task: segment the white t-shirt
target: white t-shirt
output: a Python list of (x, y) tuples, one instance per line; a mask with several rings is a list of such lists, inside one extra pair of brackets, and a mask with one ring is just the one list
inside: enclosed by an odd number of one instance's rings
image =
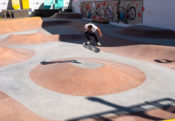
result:
[(91, 25), (92, 25), (92, 32), (98, 31), (97, 30), (98, 27), (92, 23), (89, 23), (85, 25), (84, 28), (87, 33), (88, 29), (88, 26)]

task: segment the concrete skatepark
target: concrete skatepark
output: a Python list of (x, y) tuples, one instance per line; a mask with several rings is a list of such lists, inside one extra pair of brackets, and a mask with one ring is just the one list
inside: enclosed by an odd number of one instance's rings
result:
[[(101, 39), (102, 44), (100, 53), (95, 53), (84, 48), (82, 44), (86, 39), (82, 30), (83, 25), (90, 22), (89, 20), (75, 19), (64, 19), (32, 17), (28, 18), (9, 20), (0, 20), (0, 25), (3, 29), (0, 30), (0, 101), (1, 108), (0, 113), (0, 120), (5, 121), (53, 121), (68, 120), (109, 121), (146, 121), (171, 119), (175, 118), (175, 90), (174, 86), (175, 72), (175, 31), (145, 26), (136, 26), (124, 27), (107, 24), (94, 23), (102, 30), (103, 36)], [(140, 31), (140, 34), (135, 33)], [(150, 33), (156, 33), (156, 35)]]

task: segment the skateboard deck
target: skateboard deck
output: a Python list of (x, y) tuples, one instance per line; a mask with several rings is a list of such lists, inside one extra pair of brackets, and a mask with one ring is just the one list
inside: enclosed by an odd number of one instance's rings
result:
[(92, 51), (97, 53), (100, 52), (100, 49), (95, 46), (91, 45), (92, 44), (86, 44), (88, 45), (83, 45), (84, 47)]

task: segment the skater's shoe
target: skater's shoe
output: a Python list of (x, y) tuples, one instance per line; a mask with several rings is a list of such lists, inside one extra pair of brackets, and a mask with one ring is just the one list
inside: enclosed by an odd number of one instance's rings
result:
[(85, 43), (89, 45), (91, 43), (89, 41)]
[(99, 42), (96, 43), (98, 44), (96, 45), (101, 46), (101, 43)]
[(84, 42), (83, 45), (89, 45), (91, 43), (89, 42)]

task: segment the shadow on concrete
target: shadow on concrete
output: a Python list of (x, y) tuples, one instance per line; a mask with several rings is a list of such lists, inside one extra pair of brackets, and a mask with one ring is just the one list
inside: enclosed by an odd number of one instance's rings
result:
[(59, 35), (58, 41), (66, 42), (71, 43), (81, 44), (86, 41), (84, 34), (84, 33), (79, 30), (77, 30), (71, 26), (72, 24), (73, 26), (74, 22), (70, 20), (66, 19), (64, 20), (60, 19), (54, 20), (47, 20), (43, 19), (42, 28), (44, 29), (51, 34), (55, 35)]
[[(67, 19), (68, 20), (57, 20), (47, 21), (43, 21), (42, 26), (42, 28), (46, 30), (48, 32), (52, 34), (58, 34), (59, 36), (58, 40), (64, 42), (66, 42), (80, 44), (81, 44), (88, 40), (87, 39), (83, 31), (83, 25), (86, 23), (72, 21)], [(103, 33), (103, 37), (99, 39), (102, 44), (101, 48), (102, 47), (111, 47), (124, 46), (140, 44), (144, 44), (142, 43), (131, 41), (129, 41), (122, 39), (117, 38), (112, 36), (105, 33)], [(96, 43), (92, 41), (92, 45), (96, 45)]]
[(165, 59), (161, 59), (159, 60), (158, 59), (154, 60), (155, 62), (160, 63), (171, 63), (175, 62), (174, 60)]
[(51, 16), (50, 17), (50, 18), (57, 19), (82, 19), (82, 18), (81, 14), (69, 12), (57, 13), (59, 12), (56, 13)]
[[(42, 29), (43, 28), (47, 30), (47, 27), (50, 27), (60, 25), (65, 25), (73, 23), (69, 20), (53, 20), (51, 21), (43, 21), (42, 25)], [(58, 33), (54, 33), (50, 32), (49, 30), (47, 31), (53, 34), (57, 34)], [(60, 28), (56, 28), (54, 29), (58, 29)]]
[(82, 64), (76, 60), (67, 60), (65, 61), (50, 61), (48, 62), (44, 61), (40, 62), (40, 64), (45, 65), (59, 63), (73, 63)]
[[(160, 117), (152, 116), (154, 115), (150, 115), (146, 112), (152, 109), (161, 109), (168, 112), (173, 113), (175, 113), (175, 100), (170, 98), (166, 98), (149, 102), (145, 102), (141, 104), (130, 106), (127, 107), (115, 104), (104, 100), (96, 97), (87, 97), (87, 100), (97, 103), (99, 103), (116, 109), (108, 111), (107, 111), (90, 115), (88, 115), (71, 119), (67, 120), (68, 121), (77, 121), (82, 120), (93, 119), (97, 121), (111, 121), (116, 119), (120, 116), (126, 116), (128, 115), (140, 117), (146, 120), (163, 120), (165, 119), (161, 118), (161, 114), (160, 113)], [(109, 114), (113, 114), (114, 116), (112, 118), (108, 117), (105, 116)], [(151, 106), (151, 108), (145, 108), (149, 106)]]
[(117, 31), (116, 32), (116, 33), (121, 34), (126, 36), (137, 37), (151, 38), (164, 39), (175, 39), (175, 31), (171, 30), (158, 28), (152, 27), (150, 27), (138, 25), (139, 26), (134, 26), (123, 28)]
[(167, 29), (162, 28), (150, 27), (150, 26), (136, 25), (138, 26), (134, 26), (123, 28), (116, 30), (115, 29), (115, 33), (118, 37), (129, 40), (133, 40), (139, 42), (144, 42), (150, 44), (156, 45), (171, 46), (175, 46), (175, 31)]
[[(175, 46), (175, 42), (173, 39), (172, 41), (172, 37), (174, 37), (174, 33), (172, 31), (168, 30), (149, 30), (150, 28), (148, 30), (144, 30), (149, 32), (147, 33), (151, 33), (152, 32), (157, 34), (154, 36), (158, 36), (159, 34), (157, 33), (161, 33), (165, 32), (166, 33), (166, 37), (165, 35), (164, 38), (159, 39), (155, 38), (141, 38), (133, 37), (125, 35), (115, 33), (115, 29), (121, 30), (123, 29), (119, 27), (114, 28), (116, 27), (112, 26), (110, 30), (111, 25), (106, 25), (96, 24), (97, 26), (101, 28), (103, 34), (102, 38), (99, 38), (99, 39), (102, 44), (101, 48), (102, 47), (112, 47), (125, 46), (143, 44), (161, 45), (166, 46)], [(83, 28), (83, 26), (87, 23), (92, 23), (88, 21), (76, 21), (69, 19), (53, 19), (55, 20), (45, 21), (43, 22), (42, 27), (47, 31), (52, 34), (59, 34), (60, 38), (58, 38), (59, 40), (60, 41), (72, 43), (81, 44), (87, 40), (84, 35)], [(112, 29), (114, 29), (114, 30), (113, 34), (111, 30)], [(128, 30), (126, 29), (125, 31), (130, 31), (130, 29)], [(93, 43), (93, 45), (96, 45), (96, 43)], [(171, 38), (171, 39), (168, 39), (168, 37)], [(124, 32), (122, 33), (126, 33), (128, 32)], [(162, 36), (164, 35), (160, 35), (161, 38), (161, 36), (164, 37)], [(167, 35), (171, 35), (170, 37)]]
[(60, 35), (60, 39), (59, 37), (60, 41), (65, 42), (71, 43), (82, 44), (86, 41), (88, 41), (84, 38), (86, 37), (82, 34), (62, 34), (64, 35)]

